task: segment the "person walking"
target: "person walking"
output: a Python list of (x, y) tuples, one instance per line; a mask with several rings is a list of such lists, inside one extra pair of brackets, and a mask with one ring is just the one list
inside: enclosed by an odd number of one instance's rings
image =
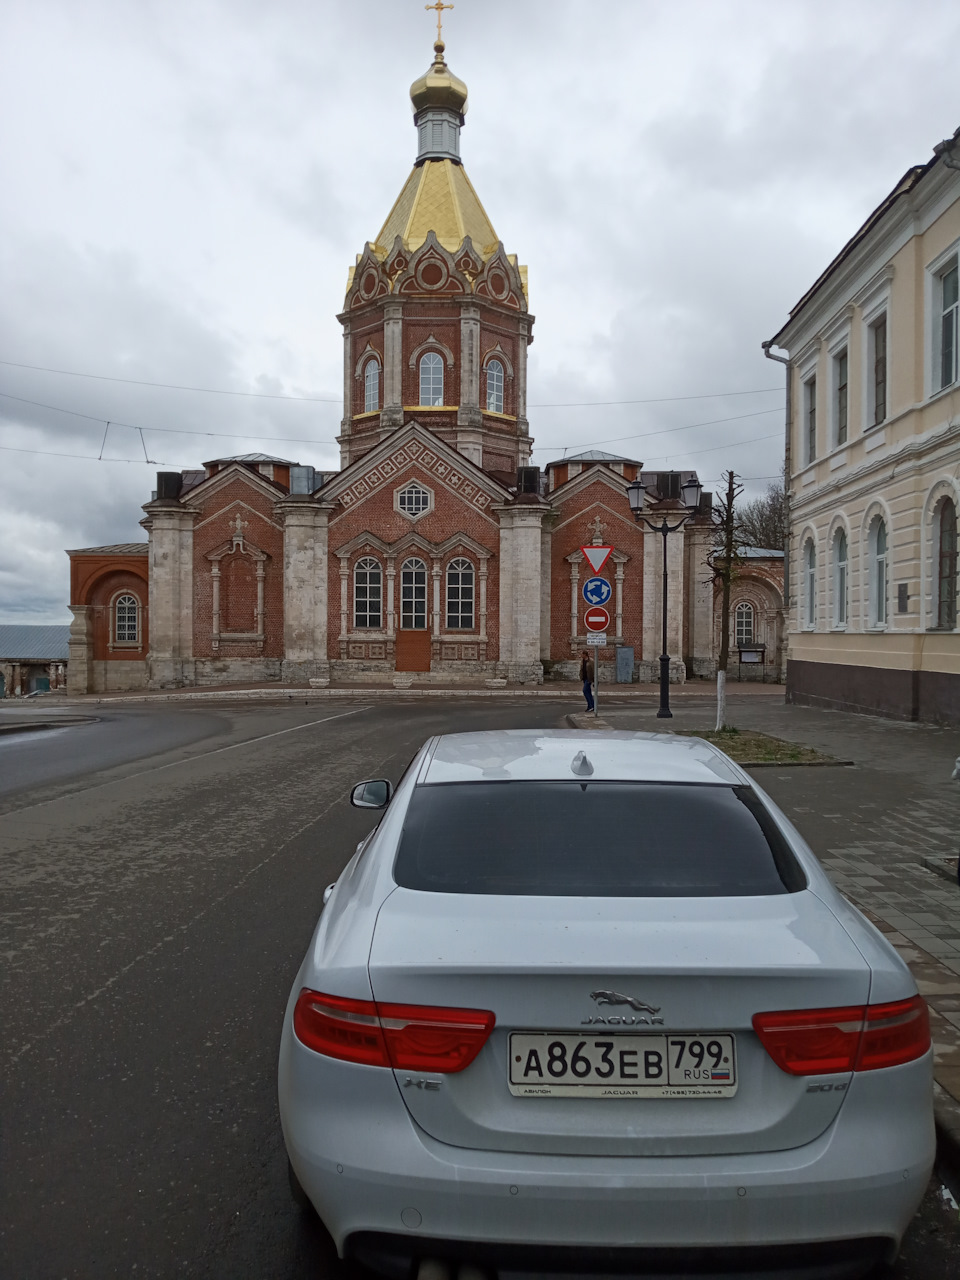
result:
[(579, 673), (579, 677), (582, 683), (583, 693), (586, 700), (586, 709), (589, 713), (594, 710), (593, 684), (595, 676), (594, 662), (588, 650), (583, 650)]

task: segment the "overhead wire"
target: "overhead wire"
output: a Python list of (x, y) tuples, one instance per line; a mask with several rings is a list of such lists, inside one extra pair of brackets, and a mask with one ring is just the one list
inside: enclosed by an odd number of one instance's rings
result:
[[(245, 391), (175, 384), (68, 370), (0, 359), (0, 365), (66, 376), (126, 384), (209, 394), (333, 404), (342, 403), (342, 397), (331, 398)], [(692, 400), (722, 398), (756, 394), (784, 393), (781, 387), (654, 398), (559, 403), (531, 403), (528, 407), (539, 408), (599, 407), (623, 405), (667, 403)]]

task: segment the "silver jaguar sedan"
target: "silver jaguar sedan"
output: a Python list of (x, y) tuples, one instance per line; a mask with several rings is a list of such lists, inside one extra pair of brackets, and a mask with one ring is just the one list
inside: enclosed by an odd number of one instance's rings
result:
[(315, 1207), (341, 1252), (388, 1276), (407, 1277), (470, 1266), (484, 1273), (626, 1274), (848, 1276), (892, 1259), (925, 1189), (933, 1165), (932, 1054), (926, 1007), (906, 966), (878, 932), (837, 892), (795, 829), (741, 768), (705, 741), (669, 735), (536, 730), (449, 735), (427, 741), (394, 790), (385, 779), (360, 783), (351, 800), (384, 813), (331, 890), (288, 1001), (279, 1060), (279, 1107), (294, 1185)]

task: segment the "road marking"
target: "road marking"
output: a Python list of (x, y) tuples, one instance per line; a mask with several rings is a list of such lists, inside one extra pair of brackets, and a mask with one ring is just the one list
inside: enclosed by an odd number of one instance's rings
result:
[(23, 813), (39, 807), (43, 807), (119, 783), (142, 777), (155, 772), (192, 763), (203, 758), (260, 742), (310, 727), (356, 715), (371, 709), (371, 706), (363, 706), (349, 711), (238, 742), (193, 755), (161, 765), (116, 777), (101, 783), (69, 791), (45, 801), (40, 801), (17, 809), (3, 810), (0, 816), (5, 817)]
[(98, 988), (73, 1002), (61, 1017), (45, 1025), (43, 1031), (21, 1045), (6, 1058), (11, 1065), (49, 1038), (51, 1034), (70, 1022), (79, 1011), (109, 991), (132, 969), (184, 934), (237, 891), (255, 874), (279, 856), (287, 846), (300, 837), (343, 800), (342, 794), (338, 793), (334, 800), (296, 831), (285, 841), (259, 862), (245, 872), (228, 888), (185, 922), (122, 966)]

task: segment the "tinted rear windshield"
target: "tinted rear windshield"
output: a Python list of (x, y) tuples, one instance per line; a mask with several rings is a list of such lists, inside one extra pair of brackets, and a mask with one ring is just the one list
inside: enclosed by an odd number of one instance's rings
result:
[(789, 848), (751, 788), (714, 785), (520, 781), (421, 785), (414, 790), (405, 819), (394, 871), (397, 884), (411, 889), (451, 893), (603, 897), (746, 896), (780, 894), (805, 888), (807, 880)]

